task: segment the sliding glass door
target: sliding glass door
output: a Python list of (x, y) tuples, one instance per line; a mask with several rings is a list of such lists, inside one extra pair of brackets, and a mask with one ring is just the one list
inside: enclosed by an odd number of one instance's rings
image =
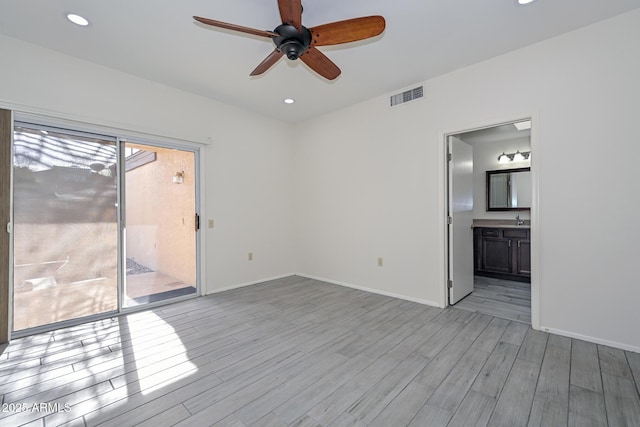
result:
[(14, 214), (13, 226), (14, 246), (13, 330), (21, 330), (118, 310), (118, 274), (117, 167), (117, 151), (115, 138), (80, 134), (17, 123), (14, 127), (14, 184), (13, 188)]
[(196, 151), (121, 141), (117, 138), (20, 122), (14, 123), (13, 163), (13, 331), (21, 335), (64, 324), (113, 315), (123, 310), (197, 295), (197, 195)]
[(124, 307), (131, 307), (165, 300), (196, 293), (196, 234), (197, 230), (195, 172), (195, 152), (125, 142), (124, 151), (125, 233), (125, 262), (126, 268), (124, 294)]

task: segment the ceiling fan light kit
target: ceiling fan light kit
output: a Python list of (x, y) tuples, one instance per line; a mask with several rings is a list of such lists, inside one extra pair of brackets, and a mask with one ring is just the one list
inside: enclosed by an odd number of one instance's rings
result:
[(220, 28), (271, 38), (275, 45), (275, 49), (251, 72), (250, 76), (256, 76), (265, 72), (284, 55), (290, 60), (300, 59), (315, 72), (329, 80), (333, 80), (339, 76), (342, 71), (315, 46), (321, 46), (342, 44), (367, 39), (381, 34), (385, 28), (385, 19), (381, 16), (370, 16), (339, 21), (310, 28), (302, 26), (302, 7), (301, 0), (277, 0), (282, 23), (272, 31), (265, 31), (195, 16), (192, 18), (201, 23)]

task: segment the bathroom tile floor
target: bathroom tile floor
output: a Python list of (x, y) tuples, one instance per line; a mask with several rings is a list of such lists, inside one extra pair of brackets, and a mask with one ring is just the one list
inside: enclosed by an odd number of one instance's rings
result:
[(462, 309), (529, 324), (531, 323), (531, 288), (530, 283), (525, 283), (514, 281), (498, 279), (480, 276), (475, 276), (474, 281), (474, 291), (454, 306)]

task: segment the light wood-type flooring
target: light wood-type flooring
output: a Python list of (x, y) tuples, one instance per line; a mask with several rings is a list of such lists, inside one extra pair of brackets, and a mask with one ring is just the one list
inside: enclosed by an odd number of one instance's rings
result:
[(480, 276), (474, 276), (474, 288), (473, 292), (455, 305), (456, 308), (463, 309), (507, 319), (531, 324), (531, 287), (530, 283), (526, 283), (508, 280), (504, 280)]
[(640, 426), (640, 354), (532, 330), (527, 324), (455, 308), (441, 309), (294, 276), (119, 317), (15, 340), (0, 354), (0, 425), (137, 426), (385, 426), (627, 426)]

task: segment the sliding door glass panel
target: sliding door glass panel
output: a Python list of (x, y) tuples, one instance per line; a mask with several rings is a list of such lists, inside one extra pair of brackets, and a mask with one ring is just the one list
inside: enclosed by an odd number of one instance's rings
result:
[(123, 304), (126, 308), (196, 294), (197, 290), (196, 236), (195, 152), (125, 142), (123, 149), (125, 169), (124, 179), (125, 197), (125, 261), (126, 269)]
[(93, 135), (84, 135), (69, 131), (40, 127), (36, 125), (16, 123), (14, 129), (14, 231), (13, 330), (17, 331), (118, 310), (117, 281), (118, 239), (117, 206), (117, 148), (115, 139)]

